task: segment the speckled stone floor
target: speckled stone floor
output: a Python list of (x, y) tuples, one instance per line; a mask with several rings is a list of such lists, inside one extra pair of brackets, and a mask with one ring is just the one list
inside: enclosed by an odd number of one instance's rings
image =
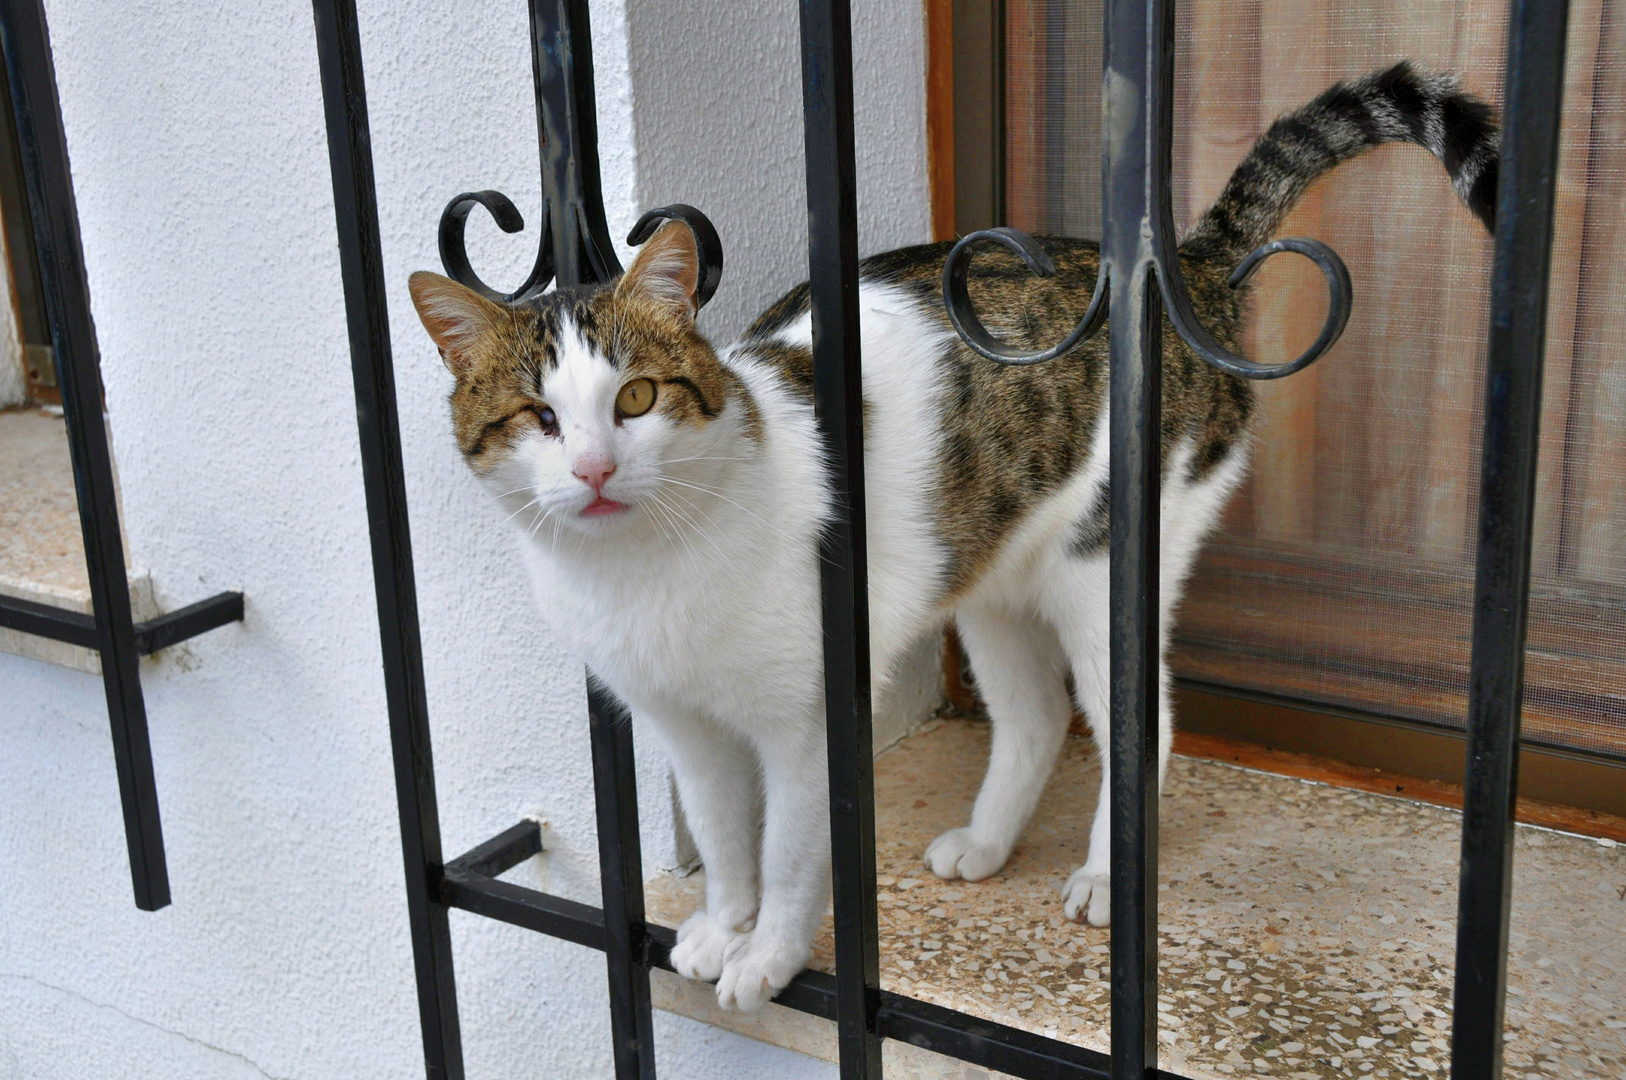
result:
[[(1176, 757), (1161, 806), (1160, 959), (1161, 1065), (1192, 1077), (1426, 1077), (1447, 1072), (1459, 815), (1447, 809)], [(1062, 919), (1058, 886), (1083, 857), (1099, 774), (1089, 739), (1073, 735), (1029, 832), (999, 876), (976, 884), (941, 882), (920, 861), (926, 844), (940, 831), (963, 823), (986, 763), (987, 725), (951, 719), (932, 724), (878, 758), (876, 780), (883, 985), (892, 990), (1105, 1051), (1108, 932)], [(1620, 1079), (1626, 1064), (1626, 849), (1601, 841), (1521, 827), (1518, 832), (1509, 978), (1507, 1075)], [(810, 1052), (805, 1036), (780, 1037), (798, 1022), (785, 1010), (739, 1025), (705, 1007), (708, 992), (665, 985), (658, 1003)], [(699, 875), (650, 882), (650, 917), (675, 926), (703, 893)], [(813, 966), (832, 970), (832, 938), (827, 920)], [(978, 1068), (910, 1069), (908, 1075), (987, 1076)]]

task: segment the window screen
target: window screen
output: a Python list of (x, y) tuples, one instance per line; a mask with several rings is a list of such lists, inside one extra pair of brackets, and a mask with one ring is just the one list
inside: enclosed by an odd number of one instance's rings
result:
[[(1438, 162), (1417, 147), (1392, 145), (1347, 164), (1313, 186), (1280, 232), (1324, 239), (1346, 259), (1356, 285), (1353, 315), (1343, 340), (1315, 366), (1289, 379), (1261, 384), (1252, 471), (1195, 572), (1176, 629), (1175, 669), (1188, 678), (1460, 728), (1465, 713), (1490, 239), (1457, 201)], [(1580, 0), (1572, 9), (1547, 350), (1525, 716), (1527, 740), (1626, 758), (1626, 0)], [(1253, 141), (1276, 114), (1307, 101), (1334, 81), (1409, 58), (1428, 70), (1458, 72), (1469, 90), (1499, 105), (1507, 14), (1503, 3), (1474, 0), (1185, 0), (1180, 4), (1175, 109), (1175, 219), (1184, 229), (1214, 196)], [(1100, 3), (1089, 0), (1005, 0), (1006, 218), (1029, 232), (1099, 237)], [(1245, 343), (1248, 356), (1268, 364), (1290, 360), (1315, 337), (1325, 313), (1325, 285), (1311, 264), (1288, 255), (1265, 264)]]

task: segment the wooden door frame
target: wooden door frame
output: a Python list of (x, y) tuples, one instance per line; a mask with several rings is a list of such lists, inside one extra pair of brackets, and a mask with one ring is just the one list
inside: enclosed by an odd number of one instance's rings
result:
[(1004, 112), (1003, 29), (1005, 21), (1005, 0), (924, 0), (927, 50), (926, 74), (928, 169), (933, 240), (941, 241), (1004, 223)]

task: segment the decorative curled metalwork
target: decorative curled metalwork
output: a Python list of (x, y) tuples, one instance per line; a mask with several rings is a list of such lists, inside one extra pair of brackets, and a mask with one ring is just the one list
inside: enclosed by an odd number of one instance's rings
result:
[(502, 293), (486, 284), (472, 269), (465, 248), (466, 219), (476, 205), (485, 207), (502, 230), (508, 233), (519, 233), (524, 227), (523, 215), (503, 193), (493, 190), (461, 193), (449, 202), (441, 216), (438, 233), (438, 243), (440, 258), (448, 276), (489, 299), (505, 303), (519, 301), (541, 292), (553, 279), (550, 215), (544, 205), (543, 232), (535, 264), (524, 284), (510, 293)]
[[(438, 237), (439, 254), (447, 275), (489, 299), (509, 305), (541, 293), (553, 279), (552, 227), (545, 212), (544, 229), (535, 263), (526, 281), (515, 291), (504, 294), (485, 283), (472, 268), (465, 249), (466, 219), (476, 205), (485, 207), (503, 232), (516, 233), (524, 229), (523, 215), (505, 195), (495, 190), (462, 193), (451, 200), (441, 215)], [(673, 204), (643, 213), (632, 229), (626, 242), (637, 247), (648, 240), (664, 220), (678, 220), (688, 226), (696, 239), (700, 270), (696, 303), (701, 307), (714, 296), (722, 277), (723, 255), (720, 239), (714, 226), (703, 212), (686, 204)]]
[[(530, 0), (530, 24), (543, 199), (543, 222), (536, 259), (526, 281), (512, 292), (502, 292), (485, 283), (472, 268), (465, 247), (466, 220), (476, 205), (486, 208), (502, 231), (515, 234), (524, 228), (524, 218), (509, 198), (495, 190), (469, 191), (452, 198), (441, 215), (438, 238), (441, 261), (448, 276), (492, 300), (512, 304), (538, 295), (555, 279), (562, 285), (609, 281), (623, 272), (609, 239), (602, 199), (597, 148), (591, 42), (587, 0)], [(716, 291), (722, 272), (722, 249), (716, 230), (703, 213), (691, 206), (675, 204), (649, 211), (635, 224), (628, 242), (637, 245), (647, 240), (662, 220), (682, 220), (694, 234), (701, 264), (696, 300), (703, 306)]]
[(1059, 343), (1040, 352), (1028, 353), (1000, 341), (989, 332), (976, 313), (968, 292), (969, 269), (974, 246), (995, 242), (1018, 255), (1033, 273), (1040, 278), (1052, 278), (1057, 271), (1046, 251), (1031, 236), (1007, 226), (970, 233), (955, 245), (945, 263), (942, 288), (949, 319), (964, 342), (976, 352), (999, 363), (1010, 365), (1030, 365), (1055, 359), (1096, 334), (1104, 323), (1108, 309), (1109, 274), (1098, 273), (1089, 308), (1074, 329)]
[[(1171, 259), (1158, 268), (1157, 278), (1171, 323), (1185, 342), (1209, 364), (1232, 375), (1255, 380), (1268, 380), (1288, 376), (1310, 365), (1326, 353), (1344, 332), (1353, 306), (1353, 288), (1348, 269), (1336, 252), (1320, 241), (1304, 238), (1282, 238), (1270, 241), (1250, 253), (1232, 273), (1228, 282), (1233, 289), (1242, 286), (1269, 256), (1288, 250), (1311, 259), (1322, 271), (1329, 288), (1329, 307), (1319, 335), (1306, 351), (1290, 362), (1273, 365), (1259, 364), (1230, 351), (1213, 338), (1196, 317), (1177, 260)], [(1173, 266), (1172, 272), (1164, 273), (1161, 266)]]
[[(967, 281), (972, 244), (993, 240), (1018, 254), (1035, 274), (1046, 278), (1055, 272), (1049, 259), (1033, 239), (1008, 227), (968, 235), (951, 252), (944, 271), (944, 303), (951, 321), (966, 344), (982, 355), (1004, 364), (1034, 364), (1058, 357), (1097, 333), (1109, 316), (1109, 291), (1130, 305), (1119, 314), (1136, 316), (1141, 304), (1161, 301), (1176, 332), (1206, 362), (1233, 375), (1251, 379), (1274, 379), (1299, 371), (1326, 353), (1346, 327), (1354, 296), (1348, 272), (1339, 256), (1322, 242), (1304, 239), (1274, 239), (1249, 254), (1229, 279), (1232, 288), (1240, 286), (1266, 257), (1287, 250), (1309, 257), (1321, 268), (1330, 288), (1329, 310), (1320, 335), (1305, 353), (1285, 365), (1261, 365), (1232, 352), (1216, 340), (1197, 318), (1182, 273), (1173, 222), (1171, 174), (1174, 0), (1107, 0), (1104, 26), (1102, 239), (1098, 277), (1087, 314), (1062, 342), (1041, 352), (1027, 353), (994, 339), (979, 320), (968, 297)], [(1151, 277), (1157, 280), (1157, 294), (1151, 293)]]
[[(1154, 271), (1171, 323), (1186, 343), (1209, 364), (1236, 376), (1258, 380), (1276, 379), (1295, 373), (1322, 357), (1345, 331), (1353, 304), (1353, 288), (1348, 269), (1336, 252), (1319, 240), (1281, 237), (1253, 250), (1232, 273), (1227, 283), (1233, 288), (1241, 287), (1270, 255), (1291, 251), (1311, 259), (1321, 270), (1329, 287), (1329, 307), (1320, 334), (1306, 351), (1288, 364), (1262, 365), (1232, 352), (1216, 341), (1196, 317), (1176, 257), (1154, 260)], [(996, 243), (1017, 254), (1036, 276), (1050, 279), (1056, 272), (1052, 259), (1032, 237), (1016, 229), (1001, 227), (969, 233), (954, 246), (945, 263), (942, 286), (945, 305), (950, 321), (963, 341), (978, 354), (1002, 364), (1020, 366), (1046, 362), (1061, 356), (1093, 337), (1105, 324), (1109, 306), (1111, 272), (1103, 260), (1086, 313), (1063, 340), (1043, 351), (1027, 352), (994, 338), (980, 319), (970, 299), (968, 285), (970, 263), (976, 246)]]

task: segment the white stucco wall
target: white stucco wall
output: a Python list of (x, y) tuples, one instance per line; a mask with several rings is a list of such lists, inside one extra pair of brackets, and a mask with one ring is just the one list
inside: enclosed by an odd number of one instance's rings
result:
[[(49, 9), (132, 556), (170, 608), (230, 587), (247, 593), (247, 619), (143, 665), (175, 903), (156, 915), (133, 908), (101, 685), (92, 676), (0, 655), (0, 1078), (397, 1078), (421, 1075), (421, 1057), (311, 8), (293, 0), (246, 5), (50, 0)], [(403, 0), (360, 5), (443, 827), (448, 853), (463, 850), (535, 807), (550, 819), (547, 888), (596, 903), (596, 857), (580, 663), (540, 628), (497, 515), (467, 479), (448, 434), (445, 373), (405, 300), (406, 273), (437, 264), (433, 227), (448, 196), (477, 186), (503, 189), (534, 223), (539, 195), (524, 4)], [(795, 6), (595, 0), (592, 7), (606, 209), (618, 240), (644, 205), (689, 200), (713, 214), (727, 244), (728, 269), (711, 323), (725, 329), (805, 273)], [(470, 1077), (609, 1076), (603, 966), (598, 954), (453, 912), (461, 1012)], [(927, 237), (919, 0), (859, 0), (859, 138), (866, 251)], [(664, 1077), (830, 1077), (830, 1066), (663, 1015), (657, 1038)], [(519, 281), (535, 249), (533, 232), (508, 238), (477, 216), (469, 232), (475, 265), (495, 284)], [(674, 858), (661, 761), (641, 760), (646, 865), (653, 871)]]
[[(724, 286), (702, 317), (710, 333), (737, 332), (768, 304), (807, 275), (805, 190), (798, 4), (729, 4), (711, 0), (634, 0), (631, 31), (632, 79), (637, 106), (638, 198), (647, 205), (686, 201), (705, 210), (717, 225), (725, 252)], [(861, 253), (868, 254), (931, 239), (926, 166), (923, 7), (920, 0), (859, 0), (853, 6), (855, 117)]]

